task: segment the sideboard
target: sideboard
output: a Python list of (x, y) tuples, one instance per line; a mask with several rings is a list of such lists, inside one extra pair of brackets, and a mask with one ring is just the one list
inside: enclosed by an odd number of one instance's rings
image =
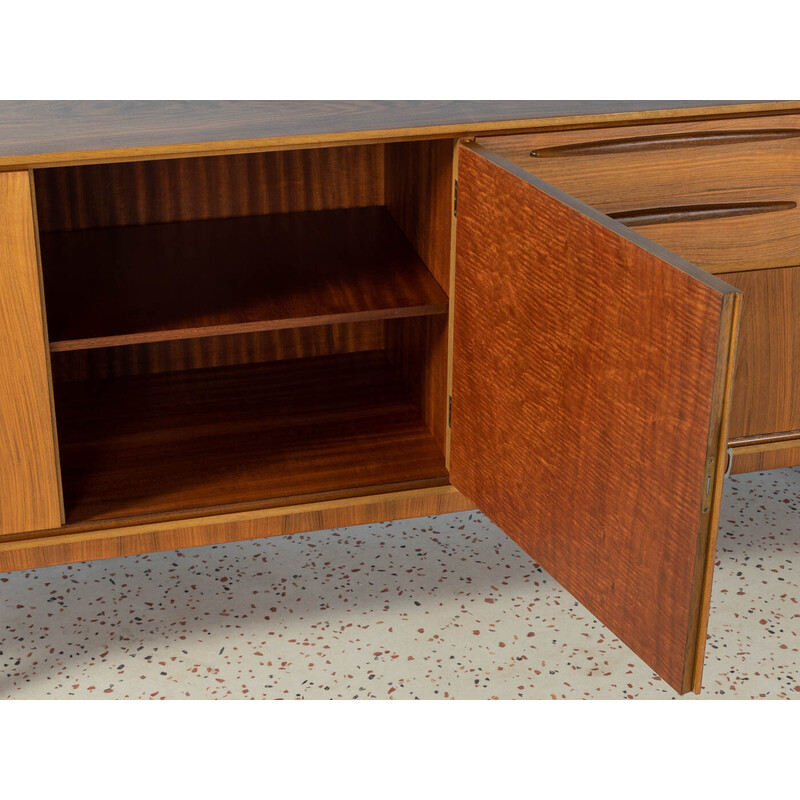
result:
[(800, 464), (800, 102), (28, 102), (0, 102), (0, 570), (13, 570), (479, 508), (679, 692), (700, 691), (723, 474)]

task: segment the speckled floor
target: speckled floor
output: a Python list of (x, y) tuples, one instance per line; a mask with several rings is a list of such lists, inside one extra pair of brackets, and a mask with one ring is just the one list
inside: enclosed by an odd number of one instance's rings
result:
[[(673, 698), (677, 695), (481, 514), (466, 513), (0, 575), (0, 698)], [(800, 572), (800, 468), (733, 477), (728, 482), (723, 510), (702, 698), (800, 698)]]

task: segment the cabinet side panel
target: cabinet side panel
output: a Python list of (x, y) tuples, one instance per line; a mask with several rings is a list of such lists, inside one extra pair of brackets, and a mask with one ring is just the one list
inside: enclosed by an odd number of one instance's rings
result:
[[(454, 162), (458, 143), (452, 139), (387, 144), (386, 149), (386, 206), (401, 229), (444, 291), (449, 294), (454, 246)], [(387, 352), (414, 393), (425, 421), (442, 450), (446, 452), (448, 423), (448, 383), (449, 361), (447, 317), (428, 317), (416, 319), (387, 320)]]
[(450, 273), (452, 241), (454, 158), (456, 142), (450, 139), (440, 140), (389, 144), (386, 151), (386, 206), (423, 261), (446, 293), (450, 291)]
[(445, 451), (448, 420), (447, 381), (448, 375), (447, 316), (430, 316), (409, 319), (391, 320), (386, 321), (386, 349), (401, 378), (409, 388), (419, 406), (422, 417), (441, 449)]
[(57, 456), (48, 365), (48, 354), (30, 177), (27, 172), (0, 173), (0, 534), (58, 527), (62, 522)]

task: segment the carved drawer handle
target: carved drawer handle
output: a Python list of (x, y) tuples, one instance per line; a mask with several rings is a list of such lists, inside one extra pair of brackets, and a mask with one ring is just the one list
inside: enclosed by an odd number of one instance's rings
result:
[(793, 201), (762, 201), (760, 202), (725, 203), (639, 209), (609, 213), (608, 216), (628, 226), (712, 220), (790, 210), (796, 208), (797, 204)]
[(549, 146), (532, 150), (530, 156), (539, 158), (566, 157), (588, 155), (600, 155), (620, 153), (629, 153), (712, 145), (750, 143), (800, 137), (800, 129), (782, 129), (721, 131), (643, 136), (623, 139), (611, 139), (561, 145)]

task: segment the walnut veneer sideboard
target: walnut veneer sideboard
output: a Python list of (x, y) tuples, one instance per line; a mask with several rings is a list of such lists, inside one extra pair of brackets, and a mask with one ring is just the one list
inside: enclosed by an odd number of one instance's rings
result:
[(723, 473), (800, 464), (800, 103), (567, 102), (3, 102), (0, 113), (0, 570), (19, 569), (475, 508), (482, 510), (680, 693), (700, 689)]

